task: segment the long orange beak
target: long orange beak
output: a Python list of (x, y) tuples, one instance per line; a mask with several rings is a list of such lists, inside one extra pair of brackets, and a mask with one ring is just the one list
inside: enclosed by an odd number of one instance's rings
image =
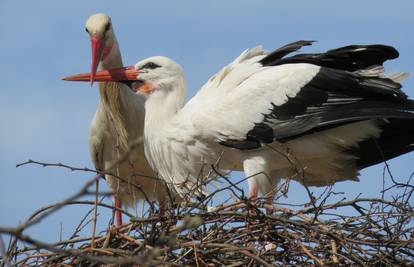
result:
[(97, 36), (92, 36), (91, 39), (92, 56), (91, 73), (90, 80), (91, 86), (92, 86), (95, 80), (95, 76), (97, 71), (100, 60), (102, 59), (103, 49), (104, 46), (101, 38)]
[(87, 73), (78, 74), (62, 78), (63, 80), (70, 81), (89, 81), (93, 80), (102, 82), (107, 81), (115, 81), (119, 82), (128, 81), (137, 81), (139, 74), (143, 71), (136, 70), (134, 66), (129, 66), (127, 67), (117, 68), (98, 71), (94, 73), (93, 72)]

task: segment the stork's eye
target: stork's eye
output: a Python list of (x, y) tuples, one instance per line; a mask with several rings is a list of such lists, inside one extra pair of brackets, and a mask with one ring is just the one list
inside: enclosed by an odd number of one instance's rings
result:
[(161, 66), (156, 64), (152, 62), (149, 62), (147, 63), (143, 66), (139, 69), (153, 69), (161, 67)]
[(89, 31), (88, 28), (85, 28), (85, 30), (89, 35)]
[(111, 23), (108, 22), (105, 28), (105, 32), (106, 32), (110, 29)]

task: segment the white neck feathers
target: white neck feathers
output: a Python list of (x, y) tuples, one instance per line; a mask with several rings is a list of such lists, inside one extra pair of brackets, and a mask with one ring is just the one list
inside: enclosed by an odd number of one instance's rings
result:
[(152, 130), (159, 131), (161, 127), (171, 120), (184, 105), (185, 98), (186, 92), (186, 83), (184, 77), (179, 78), (176, 77), (172, 78), (166, 78), (156, 84), (157, 88), (147, 100), (145, 104), (146, 113), (145, 122), (145, 133), (151, 135)]

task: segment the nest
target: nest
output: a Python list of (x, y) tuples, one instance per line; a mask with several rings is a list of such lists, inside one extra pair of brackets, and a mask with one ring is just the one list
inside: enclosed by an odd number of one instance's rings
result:
[(164, 216), (160, 218), (155, 203), (148, 207), (145, 216), (138, 218), (126, 213), (130, 218), (129, 222), (120, 226), (109, 225), (106, 230), (90, 236), (80, 237), (78, 231), (69, 239), (52, 244), (33, 239), (24, 233), (25, 229), (37, 223), (57, 210), (73, 203), (94, 205), (91, 211), (92, 220), (79, 223), (78, 230), (88, 223), (96, 225), (96, 208), (116, 208), (96, 201), (78, 201), (79, 197), (93, 192), (88, 190), (98, 181), (99, 177), (94, 177), (76, 194), (58, 203), (39, 209), (25, 223), (15, 228), (0, 227), (0, 233), (11, 235), (13, 239), (5, 250), (1, 266), (165, 266), (250, 266), (329, 265), (394, 266), (409, 265), (414, 262), (414, 214), (412, 197), (414, 189), (410, 179), (403, 183), (397, 182), (391, 175), (392, 185), (381, 193), (379, 198), (362, 198), (334, 200), (335, 193), (328, 188), (319, 197), (310, 193), (309, 202), (295, 207), (279, 204), (269, 204), (263, 199), (251, 200), (238, 193), (237, 185), (233, 184), (226, 189), (236, 196), (237, 201), (221, 203), (213, 208), (208, 208), (205, 202), (194, 203), (186, 202), (174, 208), (170, 208)]

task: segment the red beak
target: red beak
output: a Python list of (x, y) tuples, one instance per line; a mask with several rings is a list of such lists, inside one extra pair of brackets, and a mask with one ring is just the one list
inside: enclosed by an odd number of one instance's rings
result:
[(91, 73), (90, 80), (91, 86), (92, 86), (95, 80), (95, 76), (97, 71), (100, 60), (102, 59), (103, 47), (102, 39), (100, 37), (96, 36), (92, 36), (91, 38), (92, 58)]
[(142, 71), (136, 70), (134, 66), (129, 66), (127, 67), (117, 68), (98, 71), (87, 73), (78, 74), (62, 78), (63, 80), (70, 81), (98, 81), (102, 82), (107, 81), (116, 81), (120, 82), (125, 81), (136, 81), (138, 76)]

